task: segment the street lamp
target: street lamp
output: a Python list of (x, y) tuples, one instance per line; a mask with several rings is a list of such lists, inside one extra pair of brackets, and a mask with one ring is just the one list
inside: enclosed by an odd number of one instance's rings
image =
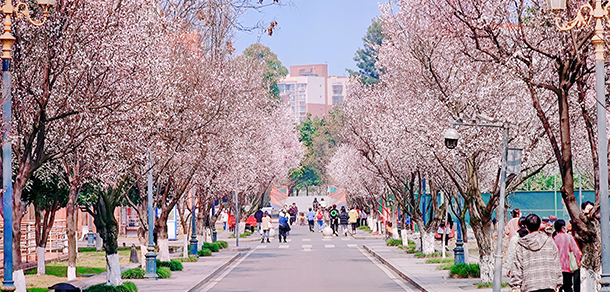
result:
[(457, 146), (459, 138), (459, 134), (454, 127), (459, 125), (463, 126), (488, 127), (503, 128), (503, 137), (502, 158), (500, 176), (500, 184), (499, 205), (497, 211), (498, 227), (497, 246), (495, 258), (495, 264), (493, 286), (493, 292), (501, 292), (502, 262), (502, 233), (504, 229), (504, 207), (506, 178), (508, 142), (508, 132), (509, 128), (507, 123), (501, 124), (486, 124), (472, 123), (452, 122), (452, 128), (446, 130), (444, 135), (446, 148), (453, 149)]
[[(605, 70), (604, 66), (605, 56), (605, 46), (603, 30), (603, 19), (608, 20), (608, 10), (610, 3), (602, 6), (602, 0), (595, 0), (595, 9), (588, 3), (582, 5), (579, 9), (576, 17), (564, 24), (560, 24), (558, 12), (566, 9), (566, 0), (549, 0), (548, 4), (550, 9), (556, 12), (556, 24), (560, 31), (567, 31), (577, 27), (580, 28), (588, 25), (591, 19), (595, 19), (595, 35), (591, 38), (595, 48), (596, 72), (597, 121), (598, 135), (598, 158), (599, 178), (600, 218), (602, 250), (601, 256), (602, 266), (602, 273), (600, 283), (602, 287), (601, 291), (610, 291), (610, 210), (608, 195), (608, 178), (606, 118), (605, 85)], [(581, 13), (586, 9), (590, 12), (584, 15)]]
[(2, 149), (3, 187), (4, 191), (3, 195), (4, 233), (4, 277), (2, 291), (14, 291), (15, 289), (12, 273), (13, 273), (13, 248), (12, 244), (13, 238), (13, 219), (12, 215), (13, 199), (12, 170), (11, 166), (12, 162), (12, 144), (8, 136), (10, 132), (12, 115), (11, 113), (12, 103), (12, 94), (11, 90), (12, 76), (10, 70), (11, 52), (12, 46), (16, 39), (11, 33), (12, 17), (19, 18), (24, 17), (32, 24), (36, 26), (40, 26), (44, 24), (48, 18), (49, 8), (55, 4), (55, 0), (41, 0), (36, 2), (43, 7), (43, 16), (42, 20), (35, 20), (31, 18), (28, 4), (22, 2), (17, 0), (15, 7), (11, 0), (6, 0), (5, 4), (0, 8), (0, 12), (4, 17), (4, 32), (0, 37), (0, 41), (2, 44), (2, 86), (3, 108), (3, 123), (5, 130), (2, 134), (4, 143)]
[(195, 198), (195, 194), (196, 193), (192, 192), (192, 236), (190, 242), (190, 254), (196, 256), (198, 255), (197, 252), (198, 241), (196, 235), (196, 209)]
[(153, 196), (153, 175), (152, 170), (153, 166), (152, 155), (149, 151), (148, 176), (147, 208), (148, 222), (148, 229), (149, 241), (146, 256), (146, 273), (144, 277), (151, 280), (157, 280), (158, 278), (156, 271), (156, 255), (154, 247), (154, 235), (153, 231), (154, 227), (154, 221)]

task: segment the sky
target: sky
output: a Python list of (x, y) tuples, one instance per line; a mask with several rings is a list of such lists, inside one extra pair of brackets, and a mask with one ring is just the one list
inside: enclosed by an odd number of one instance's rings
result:
[[(356, 64), (353, 59), (357, 49), (363, 47), (362, 39), (373, 18), (377, 17), (381, 14), (378, 6), (379, 0), (292, 0), (292, 5), (280, 7), (268, 7), (260, 11), (251, 11), (244, 15), (242, 23), (245, 26), (252, 26), (260, 21), (267, 23), (277, 20), (278, 26), (272, 36), (264, 35), (260, 36), (260, 43), (268, 47), (277, 54), (279, 59), (286, 68), (292, 65), (317, 64), (328, 64), (329, 75), (347, 76), (346, 68), (357, 70)], [(245, 32), (238, 32), (235, 36), (235, 48), (239, 54), (249, 45), (259, 40), (259, 31), (249, 33)]]

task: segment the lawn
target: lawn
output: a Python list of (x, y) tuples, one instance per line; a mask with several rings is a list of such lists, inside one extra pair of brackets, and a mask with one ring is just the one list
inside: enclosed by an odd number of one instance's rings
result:
[[(29, 292), (49, 291), (46, 287), (52, 286), (54, 284), (67, 281), (67, 261), (58, 262), (50, 263), (46, 265), (46, 275), (36, 275), (36, 269), (31, 270), (26, 272), (26, 281)], [(77, 268), (77, 277), (85, 277), (94, 274), (98, 274), (106, 271), (105, 251), (82, 251), (78, 253)], [(119, 249), (119, 261), (122, 267), (129, 264), (130, 249)]]

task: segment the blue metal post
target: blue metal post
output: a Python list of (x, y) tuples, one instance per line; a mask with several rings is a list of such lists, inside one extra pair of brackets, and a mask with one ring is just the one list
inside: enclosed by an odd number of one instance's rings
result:
[(89, 213), (88, 216), (88, 224), (89, 230), (87, 236), (87, 247), (95, 247), (95, 241), (94, 243), (95, 236), (93, 232), (91, 219), (91, 215)]
[(454, 264), (456, 265), (465, 263), (465, 259), (464, 252), (462, 234), (460, 221), (456, 220), (457, 233), (457, 237), (456, 248), (454, 248)]
[(155, 216), (153, 212), (153, 197), (152, 193), (153, 191), (152, 160), (152, 156), (149, 152), (148, 181), (148, 204), (147, 208), (148, 220), (148, 226), (149, 240), (148, 251), (146, 255), (146, 271), (145, 278), (153, 280), (157, 280), (158, 278), (156, 271), (156, 254), (154, 250), (153, 232), (154, 226), (154, 218)]
[(2, 76), (3, 82), (2, 86), (3, 102), (3, 123), (5, 130), (3, 133), (3, 139), (4, 143), (3, 148), (2, 164), (3, 168), (3, 186), (4, 190), (3, 199), (4, 229), (4, 270), (3, 291), (12, 291), (16, 289), (14, 285), (13, 276), (13, 195), (12, 172), (12, 144), (8, 136), (11, 128), (12, 111), (11, 113), (12, 101), (11, 85), (12, 77), (10, 70), (10, 59), (4, 59), (2, 65)]
[(192, 236), (190, 242), (190, 254), (193, 255), (197, 256), (197, 251), (198, 241), (196, 235), (196, 208), (195, 199), (195, 195), (193, 192), (192, 203)]

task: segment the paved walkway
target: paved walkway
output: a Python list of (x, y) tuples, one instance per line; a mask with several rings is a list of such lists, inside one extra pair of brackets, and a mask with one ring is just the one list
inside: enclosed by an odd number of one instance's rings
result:
[[(364, 249), (374, 256), (404, 279), (412, 284), (422, 291), (432, 292), (465, 291), (473, 291), (488, 292), (493, 290), (491, 288), (479, 289), (474, 285), (480, 279), (453, 279), (448, 277), (448, 271), (444, 270), (437, 270), (436, 268), (440, 264), (425, 264), (426, 259), (415, 258), (412, 254), (407, 254), (403, 251), (399, 250), (395, 247), (388, 247), (382, 241), (378, 244), (373, 244), (365, 245)], [(510, 291), (510, 288), (503, 288), (502, 291)]]

